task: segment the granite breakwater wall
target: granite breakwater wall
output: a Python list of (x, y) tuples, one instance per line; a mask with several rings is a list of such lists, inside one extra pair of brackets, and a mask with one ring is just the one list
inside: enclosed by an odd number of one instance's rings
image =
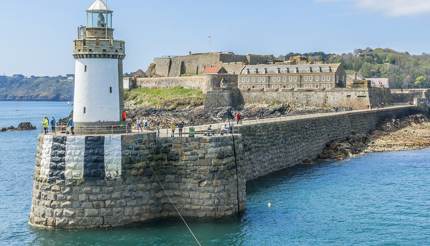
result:
[(251, 124), (242, 125), (237, 127), (238, 131), (242, 138), (243, 151), (244, 173), (247, 181), (255, 179), (283, 169), (317, 159), (319, 155), (329, 142), (347, 137), (356, 134), (366, 134), (376, 129), (377, 125), (386, 119), (397, 118), (420, 112), (415, 106), (405, 106), (383, 109), (354, 111), (350, 112), (334, 113), (293, 117), (283, 120), (265, 120)]
[[(78, 228), (92, 228), (113, 227), (170, 217), (177, 217), (177, 208), (184, 217), (197, 218), (219, 218), (235, 214), (244, 209), (246, 183), (240, 167), (235, 165), (242, 162), (234, 157), (232, 137), (170, 138), (156, 138), (156, 133), (143, 134), (83, 136), (40, 136), (35, 169), (32, 205), (29, 224), (40, 227), (73, 229)], [(241, 157), (240, 137), (237, 136), (236, 156)]]
[(112, 227), (144, 222), (177, 216), (177, 209), (184, 216), (190, 218), (220, 218), (233, 215), (245, 209), (246, 193), (246, 182), (316, 158), (328, 142), (348, 136), (355, 133), (366, 133), (373, 130), (384, 119), (409, 115), (417, 112), (416, 106), (385, 109), (292, 117), (249, 123), (236, 127), (238, 134), (231, 136), (185, 138), (157, 138), (155, 133), (118, 135), (74, 136), (40, 136), (37, 150), (30, 224), (38, 227), (67, 229)]

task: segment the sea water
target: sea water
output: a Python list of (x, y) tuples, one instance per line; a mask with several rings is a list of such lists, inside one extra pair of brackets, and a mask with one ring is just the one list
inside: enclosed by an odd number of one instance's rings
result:
[[(222, 220), (202, 222), (190, 221), (190, 226), (202, 245), (430, 245), (430, 150), (372, 154), (344, 161), (324, 163), (309, 167), (299, 167), (277, 173), (248, 183), (246, 210), (243, 215)], [(32, 179), (37, 138), (40, 130), (25, 132), (14, 132), (0, 133), (0, 245), (195, 245), (192, 237), (180, 219), (175, 219), (136, 226), (106, 230), (48, 231), (31, 228), (27, 223), (31, 204)], [(45, 116), (58, 118), (68, 115), (72, 108), (67, 103), (51, 102), (0, 102), (0, 126), (16, 125), (23, 121), (29, 121), (40, 128), (41, 119)]]

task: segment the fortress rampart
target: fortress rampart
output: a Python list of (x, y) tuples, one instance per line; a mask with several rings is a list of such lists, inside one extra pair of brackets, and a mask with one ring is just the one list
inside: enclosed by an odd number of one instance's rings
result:
[(274, 102), (279, 103), (287, 103), (293, 105), (302, 106), (340, 108), (350, 108), (355, 110), (372, 108), (390, 104), (391, 102), (391, 95), (388, 89), (378, 88), (355, 88), (351, 89), (347, 88), (335, 88), (328, 90), (293, 90), (269, 91), (271, 90), (263, 91), (242, 91), (242, 94), (245, 104), (262, 103), (269, 104)]
[(176, 207), (186, 218), (219, 218), (236, 214), (245, 208), (246, 192), (246, 182), (283, 169), (317, 158), (327, 143), (333, 140), (346, 137), (354, 133), (366, 133), (374, 129), (380, 121), (388, 118), (411, 114), (417, 111), (416, 107), (405, 106), (395, 108), (300, 116), (250, 122), (237, 127), (238, 134), (233, 136), (184, 138), (156, 138), (155, 133), (122, 135), (70, 136), (40, 136), (37, 151), (30, 224), (47, 228), (94, 228), (119, 226), (177, 216)]
[(173, 77), (147, 78), (136, 78), (136, 86), (139, 88), (166, 88), (181, 87), (193, 89), (198, 89), (202, 90), (204, 94), (215, 89), (220, 88), (222, 80), (224, 84), (229, 84), (232, 86), (237, 87), (237, 75), (223, 74), (224, 75), (212, 74), (205, 75), (195, 76)]

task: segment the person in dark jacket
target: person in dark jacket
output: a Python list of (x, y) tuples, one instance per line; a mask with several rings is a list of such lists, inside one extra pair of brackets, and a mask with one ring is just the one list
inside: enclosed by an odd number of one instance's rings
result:
[(70, 130), (70, 131), (72, 135), (76, 134), (74, 132), (74, 123), (72, 118), (70, 118), (67, 124), (67, 126)]
[(56, 131), (56, 120), (53, 116), (50, 122), (52, 132), (55, 133)]

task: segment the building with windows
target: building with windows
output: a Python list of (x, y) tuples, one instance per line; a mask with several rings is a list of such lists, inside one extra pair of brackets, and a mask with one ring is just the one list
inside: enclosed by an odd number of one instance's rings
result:
[(246, 91), (250, 91), (254, 90), (259, 91), (271, 91), (294, 90), (300, 89), (319, 90), (324, 90), (336, 88), (345, 88), (346, 84), (346, 74), (341, 64), (298, 64), (294, 65), (282, 64), (263, 64), (259, 65), (248, 65), (244, 67), (238, 79), (239, 89)]

